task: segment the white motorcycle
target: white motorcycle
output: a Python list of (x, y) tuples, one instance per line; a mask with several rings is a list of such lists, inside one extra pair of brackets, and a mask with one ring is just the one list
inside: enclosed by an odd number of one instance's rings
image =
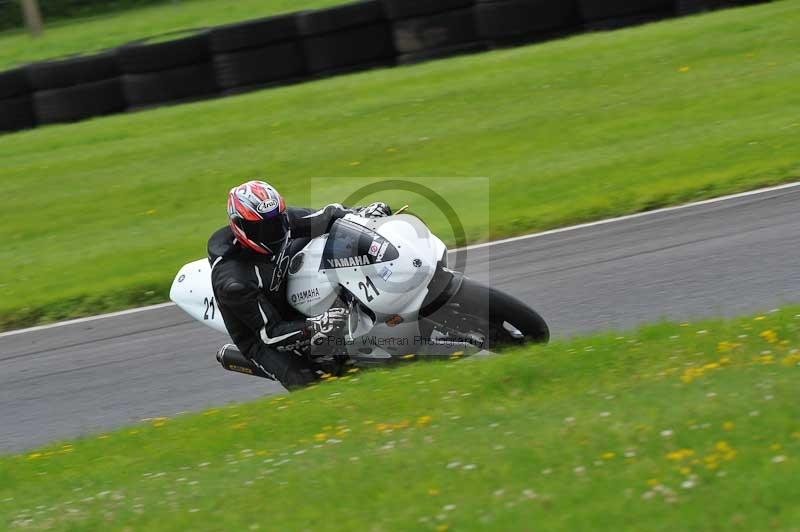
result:
[[(548, 326), (538, 313), (516, 298), (481, 284), (448, 267), (448, 250), (441, 240), (431, 233), (422, 221), (410, 214), (398, 214), (383, 218), (365, 218), (349, 214), (333, 224), (329, 233), (309, 240), (294, 242), (287, 252), (286, 297), (298, 314), (307, 317), (322, 314), (336, 302), (349, 307), (349, 323), (344, 337), (312, 346), (310, 357), (327, 371), (332, 367), (358, 367), (439, 356), (466, 356), (506, 345), (548, 342)], [(195, 319), (221, 332), (227, 332), (222, 317), (216, 308), (208, 260), (203, 259), (186, 264), (177, 274), (171, 288), (170, 299)], [(261, 373), (234, 348), (218, 352), (218, 360), (227, 369), (253, 375)]]

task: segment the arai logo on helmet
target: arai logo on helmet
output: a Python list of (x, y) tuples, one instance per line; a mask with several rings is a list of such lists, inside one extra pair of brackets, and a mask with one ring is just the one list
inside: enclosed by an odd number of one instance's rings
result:
[(262, 201), (256, 208), (259, 213), (266, 213), (271, 211), (278, 207), (279, 203), (277, 199), (269, 199), (271, 200)]

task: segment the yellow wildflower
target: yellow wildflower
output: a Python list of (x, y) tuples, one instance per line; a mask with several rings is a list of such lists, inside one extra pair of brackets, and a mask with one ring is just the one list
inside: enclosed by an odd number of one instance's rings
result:
[(769, 329), (759, 333), (760, 337), (769, 343), (774, 343), (778, 340), (777, 334), (773, 330)]
[(733, 350), (740, 346), (741, 344), (733, 342), (725, 341), (718, 342), (717, 351), (721, 353), (728, 352)]
[(774, 362), (774, 356), (770, 354), (766, 354), (764, 355), (760, 355), (760, 356), (756, 358), (756, 362), (766, 365), (773, 364)]
[(726, 452), (732, 450), (732, 449), (729, 444), (725, 441), (720, 441), (715, 444), (715, 445), (714, 449), (720, 452)]
[(667, 460), (679, 461), (694, 455), (694, 451), (690, 449), (680, 449), (675, 451), (669, 452), (666, 456)]
[(785, 366), (791, 366), (800, 365), (800, 353), (795, 353), (788, 355), (781, 360), (781, 364)]
[(425, 426), (431, 421), (432, 417), (427, 415), (423, 416), (420, 416), (417, 420), (416, 422), (417, 426), (423, 427)]
[(728, 431), (732, 430), (735, 428), (735, 424), (734, 423), (730, 421), (727, 421), (722, 424), (722, 426), (723, 430)]

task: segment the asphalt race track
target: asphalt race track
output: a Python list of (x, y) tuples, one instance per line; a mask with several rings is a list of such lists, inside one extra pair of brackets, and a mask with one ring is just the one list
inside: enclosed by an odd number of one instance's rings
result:
[[(800, 269), (797, 262), (800, 243), (800, 185), (741, 197), (659, 212), (470, 249), (467, 272), (528, 302), (547, 319), (557, 338), (600, 329), (622, 329), (663, 318), (687, 320), (704, 316), (743, 314), (800, 301)], [(0, 452), (12, 452), (87, 433), (103, 431), (151, 417), (168, 416), (234, 401), (243, 401), (282, 390), (268, 381), (226, 372), (214, 360), (215, 349), (227, 338), (193, 321), (174, 306), (147, 311), (0, 336)]]

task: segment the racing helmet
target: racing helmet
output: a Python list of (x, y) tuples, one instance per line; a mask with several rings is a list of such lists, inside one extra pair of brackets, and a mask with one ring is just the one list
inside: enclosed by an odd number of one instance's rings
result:
[(288, 218), (284, 199), (272, 186), (262, 181), (249, 181), (231, 189), (228, 196), (227, 208), (230, 226), (237, 240), (244, 246), (258, 253), (266, 255), (279, 255), (288, 240), (290, 235)]

